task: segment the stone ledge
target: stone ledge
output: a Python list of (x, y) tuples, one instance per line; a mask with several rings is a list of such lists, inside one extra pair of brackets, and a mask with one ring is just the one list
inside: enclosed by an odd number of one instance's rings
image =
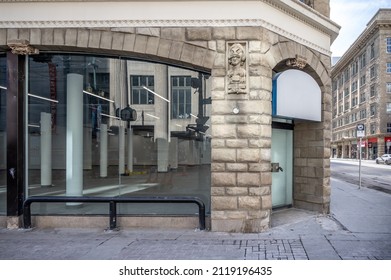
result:
[[(180, 228), (184, 229), (199, 228), (199, 218), (196, 216), (126, 216), (121, 216), (117, 218), (117, 227), (122, 228), (144, 227), (149, 228)], [(109, 227), (109, 216), (32, 216), (32, 226), (35, 228), (100, 228), (105, 229)], [(8, 218), (3, 215), (0, 219), (0, 227), (7, 227)], [(210, 229), (210, 217), (206, 217), (206, 228)], [(17, 226), (8, 229), (16, 229), (22, 227), (21, 220)], [(21, 219), (20, 217), (15, 219)]]

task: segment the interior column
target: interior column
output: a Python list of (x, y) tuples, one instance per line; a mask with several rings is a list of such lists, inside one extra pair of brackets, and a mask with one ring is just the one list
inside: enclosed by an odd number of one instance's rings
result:
[[(66, 146), (66, 196), (83, 196), (83, 115), (83, 76), (78, 74), (67, 74), (67, 109)], [(67, 205), (77, 205), (81, 203), (67, 203)]]
[(41, 112), (40, 124), (41, 140), (40, 138), (41, 148), (41, 187), (48, 187), (52, 186), (52, 133), (51, 114), (49, 113)]

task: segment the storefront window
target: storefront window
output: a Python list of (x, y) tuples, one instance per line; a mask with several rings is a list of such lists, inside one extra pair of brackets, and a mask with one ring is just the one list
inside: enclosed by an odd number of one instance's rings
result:
[[(40, 195), (105, 196), (197, 196), (204, 201), (210, 214), (210, 156), (211, 152), (210, 125), (210, 105), (198, 101), (210, 98), (208, 75), (191, 70), (153, 63), (102, 57), (62, 54), (41, 54), (30, 57), (29, 70), (28, 154), (29, 158), (28, 196)], [(129, 215), (163, 215), (194, 214), (198, 212), (197, 205), (148, 203), (150, 204), (118, 204), (118, 213)], [(108, 214), (108, 204), (38, 204), (33, 204), (33, 213), (46, 214)], [(183, 84), (174, 85), (173, 81), (182, 81), (179, 77), (189, 77), (187, 80), (198, 79), (197, 85), (179, 89), (188, 85), (185, 78)], [(178, 108), (189, 115), (185, 118), (175, 120)], [(182, 89), (185, 99), (179, 98), (181, 106), (173, 106)], [(190, 114), (199, 118), (189, 118)]]
[(6, 59), (5, 55), (0, 55), (0, 215), (5, 215), (6, 211), (6, 171), (5, 173), (6, 167), (6, 89)]

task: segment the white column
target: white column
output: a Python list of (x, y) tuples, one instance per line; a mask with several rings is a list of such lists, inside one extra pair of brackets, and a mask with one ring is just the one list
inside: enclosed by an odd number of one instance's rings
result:
[(52, 143), (51, 120), (51, 114), (49, 113), (41, 112), (40, 127), (40, 131), (41, 135), (40, 139), (41, 155), (41, 187), (48, 187), (52, 186)]
[(178, 138), (176, 137), (172, 137), (170, 142), (169, 145), (169, 159), (170, 157), (169, 163), (170, 167), (176, 169), (178, 168)]
[(188, 143), (189, 146), (187, 158), (187, 162), (190, 164), (199, 164), (198, 159), (197, 161), (198, 155), (197, 142), (194, 140), (189, 140)]
[[(66, 134), (66, 196), (82, 196), (83, 192), (83, 76), (78, 74), (67, 74), (67, 113), (66, 117), (67, 121)], [(69, 203), (66, 205), (77, 205), (80, 203)]]
[(108, 137), (107, 124), (101, 124), (100, 127), (100, 177), (107, 177), (108, 161)]
[(84, 127), (83, 130), (83, 169), (86, 170), (91, 170), (92, 168), (92, 144), (91, 146), (92, 140), (92, 128), (88, 127)]
[(125, 129), (123, 126), (119, 126), (119, 156), (119, 174), (124, 174), (125, 172)]
[(127, 171), (129, 172), (133, 172), (133, 131), (131, 127), (129, 129), (128, 127), (127, 142), (128, 151), (127, 156), (128, 156), (127, 161)]
[(169, 159), (169, 144), (167, 139), (159, 138), (157, 140), (158, 155), (157, 153), (158, 172), (166, 172), (168, 171)]

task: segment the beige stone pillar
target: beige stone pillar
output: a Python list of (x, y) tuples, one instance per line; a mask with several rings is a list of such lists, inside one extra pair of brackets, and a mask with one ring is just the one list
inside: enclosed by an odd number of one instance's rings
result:
[[(294, 191), (293, 198), (295, 207), (315, 211), (322, 213), (329, 213), (330, 209), (330, 155), (331, 132), (331, 111), (328, 104), (331, 104), (331, 89), (329, 85), (321, 87), (322, 91), (322, 122), (317, 123), (309, 122), (296, 122), (294, 130)], [(345, 155), (345, 143), (342, 141), (342, 155)]]
[[(270, 168), (271, 146), (271, 76), (272, 70), (262, 58), (262, 41), (253, 40), (223, 43), (218, 44), (218, 53), (213, 71), (212, 82), (212, 168), (211, 211), (212, 217), (211, 226), (212, 231), (237, 232), (260, 232), (269, 228), (271, 208), (271, 175)], [(229, 71), (228, 64), (229, 48), (236, 43), (240, 43), (245, 50), (246, 60), (244, 66), (247, 81), (239, 86), (229, 85)], [(237, 28), (237, 37), (259, 36), (262, 30), (258, 28)], [(228, 34), (230, 30), (224, 29)]]

